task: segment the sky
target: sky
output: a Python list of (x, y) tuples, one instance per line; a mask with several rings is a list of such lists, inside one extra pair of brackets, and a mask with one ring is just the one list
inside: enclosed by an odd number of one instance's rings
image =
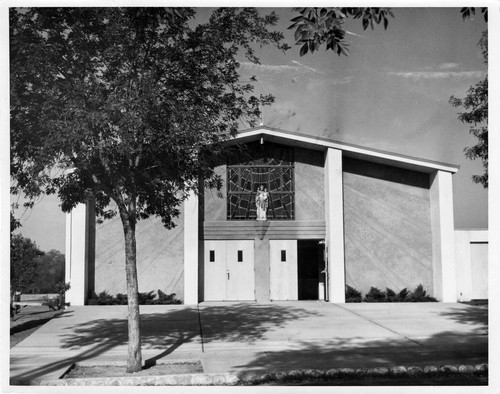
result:
[[(488, 228), (488, 203), (487, 192), (482, 186), (472, 182), (471, 175), (483, 173), (481, 162), (466, 159), (463, 152), (464, 148), (475, 144), (475, 140), (469, 133), (469, 126), (459, 122), (457, 118), (459, 110), (448, 103), (450, 96), (464, 97), (468, 88), (481, 80), (487, 72), (478, 43), (482, 31), (488, 28), (481, 15), (463, 22), (458, 8), (392, 8), (396, 18), (391, 18), (387, 31), (380, 26), (364, 31), (359, 20), (346, 23), (350, 44), (350, 57), (341, 57), (323, 48), (317, 52), (299, 57), (299, 47), (293, 45), (293, 31), (287, 29), (294, 15), (290, 8), (276, 8), (281, 20), (276, 28), (285, 33), (285, 39), (292, 47), (286, 54), (273, 47), (264, 47), (257, 52), (262, 64), (256, 65), (242, 59), (240, 70), (242, 80), (247, 80), (254, 74), (257, 78), (255, 92), (275, 95), (275, 103), (263, 110), (263, 122), (267, 126), (329, 138), (338, 141), (425, 159), (460, 165), (460, 170), (453, 176), (455, 228)], [(58, 207), (58, 200), (52, 196), (46, 196), (39, 200), (33, 210), (17, 212), (22, 224), (20, 233), (34, 240), (42, 250), (56, 249), (64, 253), (65, 216)], [(204, 19), (207, 15), (208, 9), (201, 9), (199, 13)], [(261, 9), (266, 13), (272, 9)]]

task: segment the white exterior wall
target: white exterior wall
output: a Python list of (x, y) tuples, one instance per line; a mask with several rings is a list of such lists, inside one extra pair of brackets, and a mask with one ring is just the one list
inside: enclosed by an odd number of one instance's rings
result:
[(89, 249), (87, 207), (85, 204), (80, 204), (70, 212), (66, 214), (66, 244), (65, 267), (65, 283), (69, 282), (71, 287), (66, 294), (66, 301), (73, 305), (83, 305), (86, 303), (87, 293), (88, 267), (88, 247)]
[(488, 299), (488, 230), (456, 230), (455, 235), (456, 276), (457, 289), (456, 290), (456, 297), (457, 301), (469, 301), (473, 299)]
[(198, 197), (192, 191), (184, 203), (184, 305), (194, 305), (198, 304), (198, 256), (199, 252), (198, 231)]
[(325, 162), (325, 199), (326, 233), (326, 244), (328, 271), (327, 287), (328, 301), (334, 303), (345, 303), (345, 270), (344, 247), (344, 223), (343, 200), (342, 161), (342, 151), (337, 149), (329, 148), (326, 153)]
[(439, 170), (431, 176), (430, 196), (433, 257), (434, 291), (434, 295), (440, 302), (456, 302), (456, 280), (455, 257), (455, 240), (454, 227), (453, 202), (452, 173)]

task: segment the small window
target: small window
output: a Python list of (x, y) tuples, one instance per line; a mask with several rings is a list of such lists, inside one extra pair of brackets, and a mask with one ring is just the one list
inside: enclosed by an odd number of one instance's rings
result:
[(281, 262), (286, 262), (286, 250), (281, 250)]
[(210, 250), (209, 253), (209, 262), (215, 262), (215, 252), (214, 250)]
[(237, 253), (237, 261), (239, 262), (243, 262), (243, 252), (242, 250), (238, 250)]

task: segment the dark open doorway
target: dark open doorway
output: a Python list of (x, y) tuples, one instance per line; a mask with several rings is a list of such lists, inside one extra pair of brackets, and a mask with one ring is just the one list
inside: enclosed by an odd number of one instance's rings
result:
[(324, 280), (324, 274), (320, 273), (324, 270), (323, 245), (320, 244), (320, 240), (298, 240), (298, 253), (297, 257), (298, 277), (298, 300), (317, 300), (321, 298), (319, 292), (319, 283)]

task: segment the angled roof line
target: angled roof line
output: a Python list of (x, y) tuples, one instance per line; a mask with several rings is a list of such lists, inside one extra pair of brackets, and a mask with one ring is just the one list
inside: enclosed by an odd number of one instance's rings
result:
[(420, 171), (429, 172), (435, 170), (440, 170), (453, 173), (457, 172), (460, 166), (452, 164), (413, 157), (371, 148), (367, 148), (362, 146), (338, 141), (322, 137), (309, 135), (262, 125), (256, 127), (240, 130), (238, 134), (234, 139), (243, 141), (257, 139), (259, 136), (266, 137), (265, 140), (278, 142), (286, 140), (293, 141), (295, 145), (316, 149), (323, 150), (327, 148), (332, 148), (342, 150), (344, 155), (348, 157), (358, 158), (383, 164), (393, 165), (404, 168), (414, 169)]

